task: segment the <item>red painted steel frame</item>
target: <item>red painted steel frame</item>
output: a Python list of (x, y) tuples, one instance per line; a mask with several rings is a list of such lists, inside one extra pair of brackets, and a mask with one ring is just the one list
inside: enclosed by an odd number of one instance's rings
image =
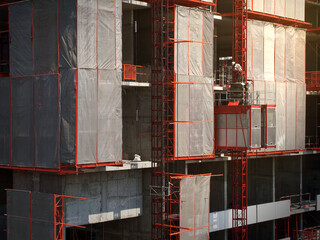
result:
[(64, 198), (68, 198), (79, 199), (85, 200), (87, 198), (76, 197), (63, 195), (59, 195), (55, 194), (54, 197), (54, 239), (57, 240), (64, 240), (64, 226), (69, 226), (79, 228), (84, 228), (86, 227), (76, 225), (68, 224), (64, 223)]
[[(169, 232), (170, 240), (179, 240), (182, 233), (190, 231), (194, 231), (198, 229), (208, 228), (208, 235), (209, 233), (209, 229), (210, 225), (206, 226), (197, 227), (189, 228), (181, 227), (180, 224), (180, 213), (181, 205), (180, 207), (181, 199), (180, 189), (181, 187), (181, 181), (182, 179), (187, 177), (206, 176), (212, 176), (210, 177), (218, 176), (222, 176), (221, 174), (215, 175), (208, 174), (188, 175), (178, 175), (172, 174), (174, 175), (170, 177), (170, 194), (169, 201), (170, 205), (169, 224), (165, 227), (169, 228)], [(210, 222), (210, 215), (208, 215), (208, 222)], [(196, 205), (194, 205), (194, 209), (196, 209)], [(210, 206), (209, 204), (209, 208), (210, 210)], [(196, 204), (196, 202), (193, 203)]]
[(170, 211), (169, 197), (164, 190), (168, 188), (170, 174), (173, 170), (169, 168), (169, 163), (174, 157), (174, 121), (174, 107), (175, 87), (174, 60), (173, 62), (174, 52), (174, 5), (178, 4), (186, 6), (195, 6), (200, 7), (211, 6), (215, 6), (216, 0), (211, 3), (204, 2), (197, 0), (151, 0), (146, 2), (152, 3), (152, 13), (153, 21), (152, 25), (153, 31), (152, 35), (153, 47), (152, 76), (152, 102), (151, 106), (152, 120), (152, 167), (153, 172), (151, 180), (151, 186), (161, 190), (157, 193), (152, 195), (152, 239), (169, 239), (170, 233), (170, 223), (169, 219)]
[(143, 66), (128, 64), (123, 64), (122, 74), (123, 78), (122, 76), (123, 81), (132, 81), (137, 82), (137, 75), (146, 75), (146, 73), (136, 71), (140, 68), (144, 68)]
[(171, 20), (169, 14), (169, 10), (170, 6), (168, 1), (162, 0), (152, 0), (153, 34), (152, 33), (153, 48), (152, 77), (152, 106), (151, 110), (152, 116), (152, 159), (153, 172), (151, 180), (151, 185), (158, 189), (160, 189), (158, 193), (152, 195), (152, 203), (151, 207), (152, 211), (152, 239), (166, 239), (168, 236), (168, 231), (164, 226), (169, 224), (168, 217), (169, 213), (166, 193), (164, 189), (169, 181), (169, 177), (166, 173), (168, 172), (168, 160), (169, 152), (171, 152), (169, 141), (169, 115), (168, 111), (170, 110), (168, 98), (169, 97), (172, 86), (169, 82), (172, 82), (170, 74), (168, 57), (169, 55), (169, 47), (167, 43), (169, 42), (169, 25)]
[(306, 228), (302, 230), (297, 230), (296, 233), (296, 239), (301, 240), (320, 240), (320, 226), (316, 226), (314, 227)]
[[(245, 0), (233, 0), (233, 61), (236, 63), (240, 64), (242, 68), (242, 76), (243, 82), (247, 83), (247, 21), (248, 17), (247, 8), (247, 4)], [(238, 79), (235, 75), (235, 72), (233, 72), (233, 80)]]
[[(232, 235), (233, 239), (248, 239), (247, 230), (247, 207), (248, 203), (247, 196), (247, 150), (243, 151), (242, 150), (232, 149), (232, 156), (233, 182), (232, 188), (233, 190), (232, 199), (232, 214), (233, 222)], [(242, 69), (242, 81), (247, 84), (247, 22), (248, 18), (247, 5), (247, 0), (233, 0), (233, 49), (233, 61), (241, 65)], [(233, 81), (239, 81), (239, 77), (233, 71)], [(237, 108), (241, 109), (243, 106), (235, 106), (235, 110)]]
[[(55, 168), (44, 168), (35, 166), (35, 156), (34, 154), (33, 165), (34, 166), (30, 167), (12, 166), (11, 151), (11, 138), (10, 141), (10, 165), (0, 165), (0, 168), (8, 169), (12, 169), (26, 171), (52, 172), (60, 174), (74, 174), (79, 172), (79, 169), (88, 168), (98, 167), (105, 166), (121, 166), (123, 162), (111, 162), (99, 163), (97, 158), (96, 163), (92, 164), (78, 164), (77, 160), (78, 132), (78, 66), (76, 72), (76, 125), (75, 162), (74, 164), (67, 165), (61, 163), (60, 154), (61, 149), (59, 148), (59, 167)], [(33, 17), (32, 20), (32, 39), (32, 54), (34, 59), (34, 38), (33, 36), (34, 32), (34, 28)], [(59, 100), (59, 147), (61, 139), (60, 132), (61, 128), (60, 117), (61, 111), (60, 102), (60, 98)], [(57, 32), (59, 32), (59, 0), (57, 0)], [(60, 70), (56, 73), (52, 73), (47, 75), (58, 75), (59, 86), (58, 89), (58, 94), (60, 97)], [(35, 76), (39, 76), (42, 74), (36, 75), (34, 72), (34, 62), (33, 65), (33, 74), (28, 77), (33, 77), (33, 86)], [(10, 24), (8, 27), (9, 29), (5, 31), (0, 31), (0, 34), (8, 31), (10, 39)], [(77, 67), (78, 65), (78, 35), (77, 37)], [(10, 91), (10, 117), (11, 119), (11, 89)], [(57, 45), (59, 50), (59, 37), (57, 34)], [(77, 3), (77, 24), (78, 22), (78, 1)], [(0, 77), (4, 77), (8, 75), (0, 73)], [(0, 7), (4, 6), (8, 6), (7, 2), (6, 4), (1, 4)], [(9, 59), (10, 57), (10, 40), (9, 42)], [(11, 88), (11, 78), (9, 72), (10, 82), (10, 90)], [(35, 131), (35, 123), (33, 119), (33, 127)], [(34, 11), (33, 3), (32, 5), (32, 12)], [(98, 47), (97, 50), (97, 61), (98, 59)], [(58, 66), (59, 64), (59, 53), (58, 55)], [(78, 23), (77, 25), (77, 35), (78, 33)], [(98, 38), (98, 28), (97, 30), (97, 40)], [(35, 138), (35, 132), (33, 134), (33, 138)], [(35, 148), (35, 144), (33, 144), (33, 148)], [(97, 15), (97, 22), (98, 20), (98, 13)], [(9, 62), (9, 68), (10, 66), (10, 60)], [(114, 0), (114, 5), (116, 1)], [(10, 119), (10, 124), (12, 123)], [(115, 26), (116, 28), (116, 21)], [(115, 64), (116, 66), (116, 59)], [(9, 12), (8, 15), (9, 18)], [(11, 129), (11, 124), (10, 128)]]
[(294, 19), (284, 17), (276, 16), (276, 15), (259, 12), (253, 11), (248, 11), (248, 18), (250, 19), (276, 23), (288, 26), (292, 26), (302, 28), (308, 28), (312, 27), (312, 24), (310, 23)]
[(309, 91), (320, 91), (320, 71), (308, 71), (310, 72), (306, 72), (306, 90)]
[(233, 183), (232, 190), (233, 188), (232, 201), (232, 214), (233, 222), (232, 220), (233, 234), (233, 239), (239, 240), (248, 238), (247, 231), (248, 231), (247, 226), (247, 212), (248, 200), (247, 195), (248, 197), (247, 188), (247, 151), (233, 151), (231, 156), (232, 160)]

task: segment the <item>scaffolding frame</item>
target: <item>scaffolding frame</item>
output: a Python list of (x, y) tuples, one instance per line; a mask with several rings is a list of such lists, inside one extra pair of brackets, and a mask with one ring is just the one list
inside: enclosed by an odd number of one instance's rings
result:
[(233, 239), (239, 240), (248, 238), (247, 215), (248, 197), (247, 182), (248, 184), (247, 175), (247, 151), (239, 150), (234, 150), (231, 152), (232, 168), (232, 181), (232, 227)]
[[(53, 213), (53, 219), (48, 222), (48, 223), (52, 224), (53, 232), (54, 234), (53, 239), (56, 240), (64, 240), (64, 230), (65, 226), (66, 226), (85, 229), (87, 227), (76, 225), (64, 223), (64, 199), (67, 198), (73, 199), (86, 200), (87, 198), (71, 196), (56, 194), (54, 194), (44, 193), (48, 195), (53, 195), (53, 208), (54, 206)], [(29, 200), (28, 209), (29, 217), (28, 217), (26, 222), (29, 226), (29, 236), (25, 236), (30, 239), (32, 239), (32, 221), (34, 220), (38, 221), (38, 219), (32, 218), (32, 210), (33, 206), (32, 197), (33, 192), (31, 191), (20, 190), (14, 189), (4, 189), (7, 191), (12, 191), (23, 192), (27, 194)], [(22, 219), (26, 217), (12, 215), (13, 218), (14, 217), (18, 217)], [(5, 214), (6, 217), (11, 216), (11, 215)]]
[(152, 16), (153, 20), (152, 25), (153, 58), (152, 63), (152, 87), (151, 85), (152, 99), (151, 109), (152, 117), (152, 169), (151, 188), (152, 202), (151, 206), (152, 212), (152, 239), (170, 239), (172, 228), (170, 224), (170, 184), (170, 174), (174, 173), (174, 169), (169, 166), (169, 162), (174, 160), (174, 116), (175, 84), (174, 61), (174, 42), (175, 44), (174, 33), (174, 5), (178, 4), (191, 7), (201, 7), (216, 6), (216, 0), (209, 2), (205, 2), (197, 0), (153, 0), (148, 2), (152, 4)]
[[(244, 239), (248, 239), (247, 214), (248, 199), (247, 198), (248, 193), (247, 186), (247, 150), (240, 150), (236, 148), (231, 150), (232, 168), (233, 175), (232, 188), (232, 238), (236, 240)], [(247, 82), (247, 24), (248, 18), (247, 5), (247, 1), (243, 0), (233, 0), (233, 12), (232, 16), (233, 24), (233, 39), (232, 52), (233, 60), (236, 64), (240, 64), (242, 68), (242, 72), (236, 73), (234, 70), (232, 74), (233, 81), (237, 82), (239, 79), (246, 84)], [(238, 74), (242, 75), (240, 77), (236, 75)]]
[[(13, 76), (10, 72), (10, 57), (11, 53), (10, 18), (9, 12), (10, 12), (9, 6), (15, 3), (12, 2), (0, 4), (0, 7), (8, 7), (8, 29), (0, 32), (0, 37), (4, 34), (8, 35), (8, 48), (9, 62), (5, 61), (4, 63), (8, 64), (9, 72), (7, 73), (0, 73), (0, 78), (9, 78), (10, 92), (10, 133), (12, 128), (12, 103), (11, 99), (12, 83), (14, 79), (18, 79), (24, 77), (32, 77), (33, 99), (33, 108), (35, 108), (35, 95), (34, 91), (35, 85), (35, 77), (46, 75), (50, 76), (57, 75), (58, 81), (58, 116), (59, 114), (58, 123), (58, 150), (59, 154), (57, 161), (58, 162), (57, 167), (40, 167), (35, 164), (35, 152), (33, 152), (33, 164), (29, 166), (12, 165), (12, 134), (10, 134), (10, 144), (9, 148), (10, 155), (8, 164), (0, 164), (0, 169), (9, 169), (25, 171), (50, 172), (63, 175), (68, 174), (76, 174), (83, 171), (83, 169), (90, 168), (95, 168), (107, 166), (123, 166), (122, 155), (120, 161), (108, 162), (99, 162), (97, 156), (95, 163), (93, 162), (88, 164), (84, 163), (80, 163), (77, 161), (78, 137), (78, 84), (78, 66), (76, 72), (76, 99), (75, 103), (76, 107), (75, 118), (76, 118), (75, 125), (76, 130), (75, 133), (75, 148), (74, 163), (62, 163), (61, 158), (61, 91), (61, 78), (60, 67), (52, 73), (42, 74), (36, 73), (34, 63), (35, 59), (34, 52), (35, 41), (34, 32), (34, 4), (31, 4), (32, 12), (32, 25), (30, 38), (32, 43), (32, 74), (30, 75)], [(59, 14), (60, 2), (56, 0), (56, 9), (57, 41), (57, 49), (59, 50), (60, 43), (59, 36), (60, 18)], [(32, 136), (33, 140), (33, 151), (35, 151), (35, 110), (33, 110), (33, 131)], [(60, 65), (60, 54), (58, 50), (57, 59), (57, 64)], [(116, 58), (116, 48), (115, 51), (115, 69), (117, 69)], [(96, 36), (98, 39), (98, 29), (97, 27)], [(114, 5), (116, 9), (116, 0), (114, 0)], [(98, 22), (99, 14), (97, 14), (97, 26)], [(77, 16), (76, 21), (78, 25), (79, 20)], [(98, 52), (98, 43), (95, 50)], [(79, 43), (77, 39), (77, 52)], [(76, 55), (78, 64), (78, 51)], [(77, 13), (78, 15), (78, 0), (77, 3)], [(116, 30), (116, 21), (114, 27)], [(0, 64), (3, 62), (0, 58)], [(98, 130), (97, 132), (97, 140), (98, 138)], [(98, 67), (96, 72), (99, 72)], [(0, 54), (2, 54), (1, 49), (0, 50)], [(97, 62), (98, 60), (98, 54), (97, 56)]]
[[(208, 228), (208, 235), (209, 233), (209, 228), (211, 225), (204, 226), (198, 227), (194, 226), (193, 228), (189, 228), (181, 227), (180, 224), (181, 223), (180, 218), (181, 196), (180, 192), (181, 184), (181, 180), (184, 178), (202, 176), (208, 176), (212, 177), (221, 176), (220, 174), (216, 175), (212, 175), (211, 173), (207, 174), (188, 175), (180, 174), (182, 175), (175, 174), (171, 176), (170, 177), (170, 189), (169, 204), (170, 208), (169, 221), (169, 225), (167, 226), (169, 229), (170, 240), (179, 240), (181, 236), (182, 233), (185, 233), (191, 231), (195, 231), (199, 229)], [(210, 214), (208, 217), (208, 222), (210, 222)], [(193, 204), (195, 204), (194, 209), (196, 209), (196, 202)], [(209, 186), (210, 188), (210, 183)], [(210, 205), (209, 208), (210, 210)]]
[(87, 227), (76, 225), (68, 224), (64, 222), (64, 198), (68, 198), (77, 199), (86, 200), (86, 198), (69, 196), (63, 195), (54, 194), (54, 240), (64, 240), (64, 227), (67, 226), (84, 229)]
[(296, 230), (294, 235), (296, 240), (320, 240), (320, 226), (316, 226), (314, 227), (306, 228), (302, 230)]

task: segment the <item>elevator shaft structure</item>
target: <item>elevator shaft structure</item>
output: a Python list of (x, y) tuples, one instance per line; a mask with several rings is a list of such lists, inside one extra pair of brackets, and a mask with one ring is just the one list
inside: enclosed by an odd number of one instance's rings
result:
[[(231, 152), (232, 158), (233, 182), (232, 187), (233, 191), (232, 198), (232, 218), (233, 218), (232, 238), (236, 240), (248, 239), (247, 216), (247, 208), (248, 204), (247, 193), (247, 150), (232, 149)], [(239, 72), (233, 71), (233, 83), (240, 82), (247, 83), (247, 21), (248, 17), (246, 0), (233, 0), (233, 60), (236, 64), (240, 64), (242, 71)]]
[(168, 225), (169, 221), (168, 191), (169, 175), (165, 174), (169, 172), (169, 157), (173, 147), (169, 140), (169, 136), (171, 132), (170, 120), (173, 121), (173, 113), (171, 115), (170, 98), (173, 85), (171, 85), (173, 74), (170, 70), (169, 55), (169, 26), (170, 22), (169, 15), (169, 0), (154, 0), (152, 4), (153, 30), (153, 51), (152, 74), (152, 162), (153, 170), (151, 183), (152, 187), (151, 193), (152, 197), (152, 239), (166, 239), (168, 235), (168, 230), (163, 225)]

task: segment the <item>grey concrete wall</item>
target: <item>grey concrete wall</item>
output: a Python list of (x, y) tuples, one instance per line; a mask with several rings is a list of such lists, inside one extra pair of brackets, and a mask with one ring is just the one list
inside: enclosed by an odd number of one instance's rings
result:
[(273, 201), (273, 197), (272, 164), (272, 158), (250, 158), (248, 162), (248, 204), (253, 205), (260, 204)]
[[(210, 212), (225, 210), (225, 202), (224, 195), (225, 197), (224, 181), (224, 177), (213, 177), (211, 178), (210, 187)], [(188, 174), (203, 174), (207, 173), (218, 174), (224, 174), (224, 162), (218, 162), (213, 161), (211, 162), (188, 164)]]
[[(309, 136), (316, 137), (318, 133), (318, 129), (317, 128), (319, 119), (317, 115), (317, 111), (318, 107), (317, 103), (320, 99), (319, 96), (315, 95), (307, 95), (306, 100), (306, 136)], [(314, 137), (312, 140), (311, 138), (311, 143), (315, 141)]]
[(123, 64), (134, 64), (134, 11), (130, 9), (125, 10), (124, 8), (122, 18), (122, 43), (123, 41), (122, 48), (122, 58)]
[[(75, 229), (79, 239), (90, 239), (91, 236), (95, 237), (96, 240), (104, 239), (121, 240), (125, 239), (136, 240), (147, 240), (151, 239), (151, 199), (149, 195), (150, 190), (149, 187), (151, 180), (151, 171), (152, 170), (148, 169), (143, 170), (142, 179), (143, 203), (143, 214), (138, 217), (112, 221), (96, 224), (87, 225), (85, 229)], [(67, 239), (72, 239), (73, 229), (67, 229)]]
[(300, 173), (299, 156), (285, 157), (286, 156), (282, 157), (277, 157), (276, 160), (275, 173), (276, 171), (275, 185), (276, 189), (275, 194), (276, 200), (279, 200), (280, 197), (287, 195), (299, 194), (300, 192)]
[(51, 174), (24, 172), (15, 172), (13, 178), (13, 188), (18, 189), (44, 192), (46, 193), (61, 194), (70, 196), (83, 197), (87, 198), (86, 200), (70, 199), (65, 198), (64, 206), (66, 222), (70, 224), (81, 225), (115, 220), (139, 216), (143, 214), (142, 174), (142, 170), (133, 170), (129, 171), (125, 171), (103, 172), (61, 176)]
[(273, 239), (273, 221), (268, 221), (270, 222), (266, 222), (253, 225), (249, 225), (248, 228), (249, 233), (248, 236), (248, 240), (257, 240), (255, 239), (264, 240), (268, 240)]
[(304, 156), (303, 161), (303, 169), (302, 167), (303, 172), (303, 176), (302, 185), (303, 193), (311, 193), (312, 195), (312, 199), (315, 199), (316, 195), (320, 193), (320, 161), (320, 154), (316, 154), (318, 155), (308, 155)]
[(137, 32), (135, 35), (135, 64), (144, 66), (151, 65), (152, 59), (152, 25), (151, 8), (147, 9), (135, 10), (134, 15), (135, 20), (137, 23)]
[(62, 191), (65, 195), (74, 196), (78, 196), (87, 198), (86, 200), (66, 199), (65, 204), (65, 212), (66, 222), (70, 224), (80, 225), (91, 224), (108, 221), (139, 216), (142, 214), (142, 170), (136, 170), (134, 171), (126, 171), (106, 172), (75, 175), (70, 175), (66, 176)]
[(134, 159), (134, 154), (137, 154), (141, 155), (143, 161), (149, 161), (151, 158), (151, 88), (145, 88), (131, 87), (129, 88), (124, 88), (123, 93), (123, 149), (123, 159), (128, 160)]

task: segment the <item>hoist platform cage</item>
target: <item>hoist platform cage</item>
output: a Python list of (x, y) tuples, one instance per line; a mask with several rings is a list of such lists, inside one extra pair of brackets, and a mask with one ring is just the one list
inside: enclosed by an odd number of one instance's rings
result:
[(256, 105), (226, 106), (221, 105), (215, 107), (215, 124), (216, 149), (226, 150), (230, 149), (247, 150), (255, 150), (261, 148), (261, 106)]

